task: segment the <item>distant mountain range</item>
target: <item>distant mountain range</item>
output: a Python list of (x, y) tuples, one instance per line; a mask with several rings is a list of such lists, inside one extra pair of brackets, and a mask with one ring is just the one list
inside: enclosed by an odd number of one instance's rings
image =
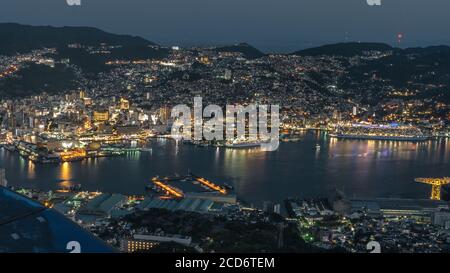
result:
[[(450, 97), (443, 89), (450, 84), (450, 46), (433, 46), (422, 48), (411, 48), (403, 49), (380, 43), (367, 43), (352, 42), (327, 45), (294, 52), (288, 55), (307, 56), (339, 56), (346, 73), (340, 79), (340, 88), (351, 90), (360, 89), (365, 90), (369, 84), (378, 89), (384, 84), (388, 83), (397, 88), (403, 88), (413, 83), (421, 85), (433, 85), (443, 90), (440, 94)], [(113, 59), (161, 59), (167, 57), (171, 50), (158, 45), (141, 37), (111, 34), (95, 28), (85, 27), (69, 27), (29, 26), (12, 23), (0, 23), (0, 55), (6, 55), (24, 52), (44, 47), (56, 47), (58, 52), (53, 58), (58, 59), (70, 59), (71, 63), (77, 65), (89, 76), (110, 69), (104, 62)], [(22, 71), (18, 74), (23, 80), (19, 81), (12, 79), (0, 84), (0, 96), (3, 90), (9, 90), (8, 94), (19, 94), (24, 95), (39, 91), (39, 86), (46, 90), (61, 90), (71, 82), (71, 72), (61, 66), (54, 70), (39, 66), (32, 66), (27, 70)], [(267, 55), (256, 48), (246, 43), (241, 43), (236, 45), (222, 46), (210, 49), (219, 52), (238, 52), (248, 59), (256, 59)], [(111, 45), (121, 45), (121, 47), (109, 48), (110, 54), (92, 54), (83, 49), (66, 47), (76, 43), (95, 46), (104, 43)], [(368, 59), (356, 65), (350, 65), (348, 58), (362, 54), (369, 51), (390, 52), (381, 58)], [(54, 77), (55, 70), (58, 74), (59, 83), (49, 80)], [(26, 79), (32, 79), (28, 84)], [(381, 83), (375, 79), (382, 79)]]
[[(12, 54), (26, 52), (37, 48), (48, 47), (53, 47), (58, 48), (65, 47), (69, 44), (73, 44), (77, 43), (89, 46), (97, 45), (104, 43), (111, 45), (121, 45), (126, 48), (141, 48), (145, 46), (157, 46), (157, 44), (137, 36), (111, 34), (95, 28), (89, 27), (64, 27), (42, 26), (31, 26), (12, 23), (0, 23), (0, 54)], [(249, 44), (242, 43), (229, 46), (217, 47), (215, 50), (219, 52), (241, 52), (246, 58), (251, 59), (258, 58), (266, 55)]]
[(236, 45), (219, 47), (218, 47), (214, 49), (218, 52), (236, 52), (241, 53), (248, 59), (256, 59), (267, 55), (262, 52), (254, 47), (246, 43), (241, 43)]
[(366, 43), (350, 42), (348, 43), (341, 43), (326, 45), (318, 47), (302, 50), (292, 53), (292, 55), (307, 56), (333, 55), (348, 57), (357, 56), (355, 55), (360, 55), (364, 52), (369, 51), (387, 51), (394, 50), (394, 48), (386, 44), (380, 43)]
[(63, 27), (41, 26), (30, 26), (13, 23), (0, 23), (0, 54), (9, 54), (19, 52), (24, 52), (43, 47), (58, 47), (65, 46), (72, 43), (79, 43), (85, 45), (97, 45), (101, 43), (118, 44), (125, 46), (140, 46), (155, 45), (155, 43), (146, 40), (140, 37), (125, 35), (120, 35), (108, 33), (98, 29), (89, 27)]
[[(97, 45), (104, 43), (111, 45), (121, 45), (126, 48), (132, 48), (136, 49), (150, 46), (157, 47), (157, 44), (138, 36), (112, 34), (92, 27), (64, 27), (42, 26), (32, 26), (13, 23), (0, 23), (0, 54), (11, 54), (25, 52), (38, 48), (45, 47), (54, 47), (58, 48), (67, 46), (67, 44), (77, 43), (85, 45)], [(310, 48), (291, 53), (291, 55), (308, 56), (331, 55), (348, 57), (359, 55), (365, 51), (388, 51), (403, 52), (406, 54), (432, 54), (439, 50), (441, 52), (450, 50), (450, 46), (436, 46), (421, 48), (414, 48), (402, 49), (393, 47), (383, 43), (371, 43), (349, 42), (347, 43), (339, 43)], [(254, 59), (267, 55), (251, 45), (244, 43), (215, 47), (216, 52), (239, 52), (249, 59)]]

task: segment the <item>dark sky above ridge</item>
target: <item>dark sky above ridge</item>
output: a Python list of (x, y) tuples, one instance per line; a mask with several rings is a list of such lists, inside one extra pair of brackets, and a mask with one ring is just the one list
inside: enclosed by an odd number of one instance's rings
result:
[(266, 52), (271, 51), (286, 52), (329, 43), (348, 41), (385, 42), (396, 46), (398, 33), (404, 34), (401, 46), (420, 46), (444, 44), (450, 44), (450, 0), (382, 0), (382, 6), (369, 6), (365, 0), (81, 0), (81, 6), (69, 6), (65, 0), (0, 0), (0, 22), (14, 22), (33, 25), (76, 26), (92, 26), (114, 33), (138, 35), (163, 45), (205, 45), (228, 44), (240, 42), (247, 42)]

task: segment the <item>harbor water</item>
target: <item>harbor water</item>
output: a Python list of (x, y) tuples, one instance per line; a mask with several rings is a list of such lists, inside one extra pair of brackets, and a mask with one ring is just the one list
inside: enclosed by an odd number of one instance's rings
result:
[(88, 159), (83, 161), (58, 164), (35, 164), (21, 157), (16, 153), (0, 148), (0, 168), (5, 168), (9, 185), (20, 186), (45, 190), (52, 190), (73, 185), (80, 184), (84, 190), (131, 194), (144, 194), (146, 187), (154, 176), (183, 175), (190, 171), (215, 183), (232, 185), (239, 198), (249, 203), (258, 205), (267, 200), (279, 202), (288, 197), (312, 197), (325, 196), (330, 189), (337, 188), (350, 197), (381, 197), (428, 198), (431, 190), (427, 185), (414, 182), (415, 177), (435, 177), (450, 176), (450, 140), (445, 138), (423, 142), (382, 141), (364, 140), (339, 140), (331, 137), (326, 132), (310, 131), (303, 133), (298, 141), (282, 143), (276, 152), (264, 152), (257, 149), (237, 149), (210, 147), (201, 147), (179, 143), (166, 139), (151, 139), (148, 150), (142, 151), (127, 152), (125, 156), (119, 157)]

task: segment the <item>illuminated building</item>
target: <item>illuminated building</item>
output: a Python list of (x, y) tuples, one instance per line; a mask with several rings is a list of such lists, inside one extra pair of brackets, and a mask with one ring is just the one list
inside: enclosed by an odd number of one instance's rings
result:
[(126, 252), (131, 253), (136, 252), (149, 250), (155, 246), (157, 245), (157, 243), (149, 241), (132, 239), (126, 240), (126, 239), (121, 241), (121, 246), (120, 248), (122, 252)]
[(109, 120), (109, 112), (105, 110), (106, 111), (94, 111), (93, 116), (94, 123), (95, 122), (105, 122)]
[(333, 113), (333, 119), (336, 120), (340, 121), (341, 119), (341, 114), (338, 110), (334, 110)]
[(161, 106), (159, 113), (160, 120), (163, 124), (167, 124), (170, 118), (171, 112), (171, 111), (170, 107), (166, 106), (162, 107)]
[(8, 138), (8, 134), (6, 133), (0, 133), (0, 144), (5, 144)]
[(83, 100), (84, 99), (86, 94), (85, 95), (85, 91), (81, 90), (79, 94), (80, 99)]
[(86, 98), (86, 97), (83, 99), (84, 103), (85, 106), (89, 106), (92, 105), (92, 99), (90, 98)]
[(92, 126), (90, 119), (87, 117), (83, 119), (83, 127), (85, 130), (89, 130)]
[(129, 100), (122, 98), (121, 97), (120, 104), (120, 109), (123, 110), (127, 110), (131, 107), (130, 106)]
[[(152, 83), (154, 80), (155, 79), (151, 76), (147, 76), (149, 75), (145, 76), (144, 81), (144, 83)], [(149, 94), (148, 92), (147, 94)]]
[(138, 120), (141, 122), (147, 121), (149, 120), (149, 116), (147, 114), (143, 113), (139, 113), (138, 116)]
[(188, 246), (192, 244), (192, 238), (179, 235), (170, 235), (166, 234), (165, 236), (153, 235), (136, 234), (132, 238), (121, 241), (121, 250), (125, 252), (130, 252), (128, 253), (145, 250), (148, 250), (154, 247), (160, 243), (167, 243), (171, 242), (179, 244), (184, 246)]
[(201, 56), (199, 61), (204, 64), (210, 64), (210, 61), (208, 57), (206, 56)]
[(64, 162), (78, 161), (84, 159), (86, 156), (86, 151), (82, 149), (73, 149), (75, 150), (65, 151), (60, 153), (61, 160)]

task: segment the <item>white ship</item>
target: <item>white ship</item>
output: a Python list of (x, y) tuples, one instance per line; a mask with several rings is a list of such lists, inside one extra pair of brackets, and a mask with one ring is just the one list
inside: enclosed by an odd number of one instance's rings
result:
[(385, 125), (376, 125), (354, 124), (355, 125), (342, 127), (337, 128), (335, 132), (329, 135), (333, 137), (340, 139), (350, 139), (373, 140), (381, 140), (404, 141), (425, 141), (431, 138), (430, 136), (423, 133), (419, 128), (411, 126)]
[(259, 147), (261, 146), (261, 142), (257, 141), (235, 141), (231, 142), (227, 142), (225, 145), (225, 147), (230, 148), (252, 148)]

